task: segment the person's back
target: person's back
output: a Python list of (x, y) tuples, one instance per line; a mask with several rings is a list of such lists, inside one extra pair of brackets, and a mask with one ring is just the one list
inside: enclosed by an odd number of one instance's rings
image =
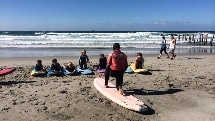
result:
[(108, 60), (107, 64), (111, 66), (109, 67), (113, 70), (118, 71), (125, 71), (128, 65), (127, 62), (127, 57), (124, 53), (119, 50), (114, 50), (113, 52), (109, 54)]
[(116, 88), (119, 92), (119, 93), (123, 95), (122, 85), (123, 83), (123, 77), (124, 73), (128, 66), (127, 60), (127, 56), (122, 52), (120, 51), (120, 47), (119, 43), (114, 43), (113, 46), (113, 52), (110, 53), (108, 57), (106, 70), (105, 71), (105, 86), (108, 87), (108, 84), (109, 76), (115, 77), (116, 79)]
[(104, 57), (104, 54), (100, 54), (99, 63), (99, 69), (105, 69), (107, 64), (107, 59), (108, 58)]

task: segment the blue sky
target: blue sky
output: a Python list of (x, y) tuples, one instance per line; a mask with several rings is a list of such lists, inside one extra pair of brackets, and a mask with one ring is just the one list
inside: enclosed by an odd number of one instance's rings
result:
[(215, 31), (215, 0), (0, 0), (0, 31), (61, 31), (89, 31), (93, 30), (100, 31), (193, 31), (206, 31), (211, 30)]

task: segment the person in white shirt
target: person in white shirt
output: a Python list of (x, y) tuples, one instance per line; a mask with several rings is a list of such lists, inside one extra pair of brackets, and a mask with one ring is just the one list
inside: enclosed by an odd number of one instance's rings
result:
[(175, 59), (176, 56), (174, 52), (176, 47), (176, 41), (173, 35), (172, 34), (170, 38), (171, 38), (169, 45), (169, 53), (173, 56), (170, 58), (171, 60)]

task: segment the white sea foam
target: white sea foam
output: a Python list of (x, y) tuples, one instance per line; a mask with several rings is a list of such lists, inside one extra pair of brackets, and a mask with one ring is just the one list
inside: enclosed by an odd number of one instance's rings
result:
[[(51, 32), (47, 33), (41, 32), (35, 32), (35, 35), (25, 35), (27, 36), (21, 35), (22, 36), (16, 35), (12, 35), (8, 34), (0, 35), (0, 47), (10, 47), (25, 48), (29, 48), (48, 47), (46, 48), (53, 47), (57, 48), (60, 47), (77, 47), (84, 48), (82, 47), (93, 48), (108, 48), (112, 46), (112, 44), (117, 42), (121, 44), (122, 47), (143, 48), (158, 48), (160, 47), (161, 39), (161, 35), (169, 35), (165, 37), (167, 41), (170, 39), (169, 36), (170, 33), (156, 32), (145, 32), (123, 33), (66, 33), (68, 32), (63, 33)], [(193, 47), (190, 45), (186, 45), (182, 44), (186, 41), (178, 41), (179, 45), (179, 47), (185, 48)], [(200, 33), (195, 33), (195, 39), (197, 39), (200, 37)], [(208, 37), (212, 37), (214, 35), (209, 33), (203, 33), (205, 34), (203, 35), (208, 34)], [(175, 36), (177, 40), (178, 40), (178, 36)], [(181, 42), (182, 45), (180, 45)], [(173, 33), (176, 34), (178, 33)]]

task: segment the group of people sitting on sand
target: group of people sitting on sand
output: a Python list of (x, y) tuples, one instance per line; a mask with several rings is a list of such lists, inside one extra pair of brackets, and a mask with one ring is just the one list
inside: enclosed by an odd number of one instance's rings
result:
[[(54, 71), (55, 72), (60, 71), (64, 68), (68, 73), (73, 74), (77, 73), (77, 70), (75, 65), (71, 62), (70, 62), (67, 64), (63, 63), (65, 64), (60, 65), (57, 61), (57, 59), (53, 59), (52, 62), (52, 64), (50, 66), (50, 70)], [(82, 50), (84, 51), (81, 51), (81, 56), (79, 58), (79, 63), (78, 68), (81, 69), (86, 69), (88, 68), (87, 65), (88, 61), (89, 63), (89, 59), (87, 55), (86, 54), (86, 50)], [(105, 54), (100, 54), (99, 63), (96, 67), (98, 68), (96, 69), (106, 69), (107, 59), (104, 55)], [(37, 60), (37, 62), (35, 66), (34, 67), (35, 72), (45, 72), (44, 68), (42, 64), (42, 60)]]
[[(99, 63), (97, 67), (99, 69), (105, 69), (105, 80), (104, 84), (106, 88), (108, 88), (108, 84), (109, 76), (115, 77), (116, 79), (116, 89), (121, 93), (119, 94), (123, 94), (122, 86), (123, 82), (123, 76), (128, 66), (127, 57), (124, 53), (120, 51), (120, 44), (118, 43), (114, 43), (113, 46), (113, 50), (108, 56), (108, 58), (105, 57), (104, 54), (100, 54)], [(72, 62), (67, 63), (69, 64), (64, 64), (60, 65), (57, 61), (57, 59), (53, 59), (51, 64), (50, 69), (54, 71), (61, 71), (63, 67), (64, 68), (69, 72), (71, 73), (75, 73), (77, 72), (76, 68)], [(82, 69), (88, 69), (87, 64), (89, 61), (89, 59), (87, 55), (86, 54), (86, 50), (82, 50), (84, 51), (81, 51), (81, 55), (79, 59), (79, 68)], [(142, 69), (143, 67), (144, 60), (141, 53), (137, 53), (137, 57), (135, 61), (135, 69)], [(34, 70), (39, 72), (40, 71), (45, 71), (41, 60), (37, 60), (37, 64), (35, 65)]]

